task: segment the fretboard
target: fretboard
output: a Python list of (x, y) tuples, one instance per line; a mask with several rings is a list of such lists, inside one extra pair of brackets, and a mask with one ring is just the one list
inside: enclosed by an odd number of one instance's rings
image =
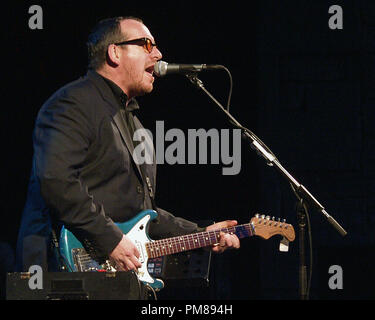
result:
[(149, 257), (150, 258), (154, 258), (167, 255), (199, 248), (208, 246), (219, 243), (220, 232), (229, 233), (235, 234), (239, 238), (249, 237), (254, 235), (254, 229), (252, 223), (245, 224), (216, 230), (200, 232), (191, 234), (158, 240), (151, 242), (145, 244)]

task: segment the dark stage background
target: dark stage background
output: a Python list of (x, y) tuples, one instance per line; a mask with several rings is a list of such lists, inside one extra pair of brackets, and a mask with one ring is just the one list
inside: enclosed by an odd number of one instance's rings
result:
[[(112, 16), (133, 15), (141, 17), (152, 32), (166, 62), (223, 64), (231, 71), (234, 82), (231, 111), (236, 118), (260, 137), (277, 156), (283, 166), (319, 200), (348, 233), (344, 238), (316, 211), (310, 210), (313, 255), (311, 299), (374, 299), (375, 274), (374, 270), (375, 184), (374, 112), (375, 96), (375, 1), (355, 0), (274, 1), (268, 0), (244, 2), (177, 2), (154, 4), (120, 1), (51, 1), (15, 1), (2, 7), (2, 68), (2, 126), (1, 226), (2, 278), (6, 271), (11, 271), (18, 229), (26, 194), (32, 155), (32, 133), (35, 117), (43, 102), (58, 88), (86, 73), (86, 38), (93, 25), (100, 19)], [(265, 240), (257, 238), (243, 239), (240, 250), (234, 250), (212, 257), (209, 288), (165, 288), (160, 297), (166, 299), (298, 299), (298, 228), (295, 209), (295, 198), (286, 180), (243, 142), (241, 172), (234, 176), (222, 176), (222, 165), (158, 165), (157, 203), (162, 207), (178, 215), (197, 221), (231, 219), (246, 223), (257, 212), (287, 219), (295, 228), (297, 237), (286, 254), (278, 250), (280, 237)], [(174, 75), (157, 80), (152, 94), (139, 98), (142, 108), (141, 118), (145, 126), (154, 132), (156, 120), (165, 120), (165, 130), (178, 127), (186, 132), (188, 128), (231, 128), (217, 107), (183, 76)], [(219, 71), (200, 75), (206, 86), (224, 105), (228, 94), (229, 84), (226, 72)], [(31, 30), (28, 26), (30, 5), (39, 4), (43, 10), (43, 30)], [(343, 30), (331, 30), (328, 26), (330, 5), (340, 5), (343, 10)], [(340, 265), (343, 270), (343, 289), (329, 290), (330, 265)]]

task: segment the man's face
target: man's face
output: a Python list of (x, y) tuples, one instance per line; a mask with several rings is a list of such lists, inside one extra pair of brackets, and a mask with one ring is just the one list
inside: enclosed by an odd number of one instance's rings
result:
[[(123, 84), (129, 98), (142, 95), (151, 92), (153, 88), (154, 76), (153, 77), (154, 64), (163, 57), (161, 53), (155, 46), (150, 53), (142, 46), (134, 44), (130, 45), (125, 45), (121, 46), (122, 53), (120, 67), (123, 75)], [(121, 23), (121, 29), (127, 40), (132, 40), (142, 38), (149, 38), (154, 43), (156, 42), (147, 27), (141, 23), (135, 20), (123, 20)]]

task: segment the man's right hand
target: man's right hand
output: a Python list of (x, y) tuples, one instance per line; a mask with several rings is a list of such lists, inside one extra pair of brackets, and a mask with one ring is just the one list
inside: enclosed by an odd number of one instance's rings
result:
[(122, 239), (112, 252), (109, 254), (110, 258), (116, 267), (117, 270), (122, 271), (128, 271), (132, 270), (137, 271), (137, 269), (141, 267), (141, 264), (138, 259), (140, 255), (139, 251), (131, 240), (125, 235), (123, 235)]

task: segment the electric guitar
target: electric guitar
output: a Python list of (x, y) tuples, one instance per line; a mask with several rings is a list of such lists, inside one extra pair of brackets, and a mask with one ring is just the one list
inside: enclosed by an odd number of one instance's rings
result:
[[(157, 212), (153, 210), (144, 210), (127, 222), (116, 224), (133, 242), (136, 246), (140, 254), (139, 260), (142, 265), (138, 270), (137, 275), (139, 280), (150, 286), (155, 290), (163, 289), (164, 285), (163, 280), (154, 278), (150, 275), (147, 268), (148, 260), (154, 258), (208, 246), (218, 244), (220, 232), (236, 234), (239, 238), (249, 237), (255, 235), (267, 240), (274, 235), (282, 235), (285, 240), (294, 242), (295, 234), (293, 226), (283, 221), (272, 219), (268, 216), (256, 214), (249, 223), (221, 229), (201, 232), (164, 239), (155, 241), (149, 238), (146, 230), (148, 223), (157, 217)], [(61, 231), (59, 244), (61, 253), (68, 267), (69, 271), (75, 272), (98, 271), (116, 271), (115, 267), (107, 260), (105, 264), (100, 264), (91, 258), (86, 252), (79, 240), (67, 229), (64, 226)]]

